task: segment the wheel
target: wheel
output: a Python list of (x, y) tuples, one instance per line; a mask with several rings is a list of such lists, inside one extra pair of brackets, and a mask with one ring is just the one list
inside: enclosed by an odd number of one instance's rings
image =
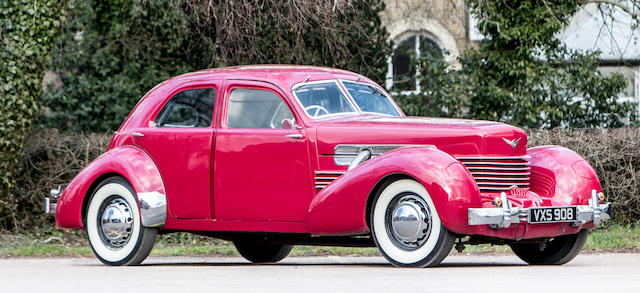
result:
[(157, 229), (142, 226), (138, 204), (134, 191), (128, 182), (123, 177), (111, 177), (100, 183), (92, 195), (87, 208), (86, 229), (91, 247), (98, 259), (108, 265), (138, 265), (148, 256), (154, 244), (157, 233)]
[(277, 262), (285, 258), (289, 254), (293, 247), (292, 245), (280, 245), (276, 244), (262, 243), (256, 240), (246, 239), (237, 239), (233, 241), (234, 245), (241, 256), (253, 263), (262, 263)]
[(450, 253), (455, 241), (455, 235), (448, 231), (442, 224), (431, 198), (425, 188), (415, 180), (402, 179), (387, 183), (376, 196), (373, 203), (370, 221), (372, 235), (377, 246), (386, 259), (396, 266), (407, 267), (428, 267), (437, 265)]
[(512, 251), (521, 259), (531, 265), (561, 265), (570, 261), (576, 257), (582, 249), (588, 237), (588, 230), (584, 229), (577, 234), (567, 235), (555, 237), (549, 241), (546, 245), (542, 246), (539, 244), (522, 244), (516, 243), (510, 244)]

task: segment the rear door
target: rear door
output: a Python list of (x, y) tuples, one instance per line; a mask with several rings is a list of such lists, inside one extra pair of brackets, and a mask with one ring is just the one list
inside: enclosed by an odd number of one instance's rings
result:
[(228, 80), (225, 85), (224, 102), (219, 130), (216, 135), (214, 185), (215, 194), (214, 198), (215, 218), (225, 220), (280, 221), (304, 221), (313, 190), (309, 168), (309, 159), (306, 134), (303, 128), (289, 127), (282, 121), (294, 119), (300, 121), (282, 92), (276, 87), (268, 83), (249, 81)]
[(136, 144), (147, 152), (155, 162), (160, 171), (167, 195), (169, 211), (173, 217), (185, 219), (212, 219), (211, 182), (211, 176), (212, 148), (215, 137), (214, 118), (216, 95), (221, 84), (219, 81), (186, 83), (176, 88), (165, 100), (163, 105), (157, 109), (153, 121), (149, 121), (149, 126), (135, 130), (134, 139)]

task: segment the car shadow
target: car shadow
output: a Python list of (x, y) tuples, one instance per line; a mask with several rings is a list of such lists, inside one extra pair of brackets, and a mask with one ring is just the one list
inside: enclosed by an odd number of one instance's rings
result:
[[(220, 267), (246, 267), (250, 266), (259, 267), (297, 267), (301, 266), (308, 267), (334, 266), (343, 267), (386, 267), (391, 268), (395, 266), (387, 262), (374, 263), (370, 262), (353, 262), (349, 261), (348, 263), (334, 262), (315, 262), (311, 263), (305, 262), (292, 262), (274, 263), (256, 264), (245, 262), (230, 262), (226, 261), (222, 262), (208, 261), (206, 262), (181, 262), (171, 263), (167, 262), (157, 263), (144, 263), (139, 266), (144, 267), (166, 267), (195, 266)], [(526, 264), (516, 263), (475, 262), (444, 262), (438, 266), (429, 269), (443, 269), (450, 268), (473, 267), (508, 267), (527, 266)]]

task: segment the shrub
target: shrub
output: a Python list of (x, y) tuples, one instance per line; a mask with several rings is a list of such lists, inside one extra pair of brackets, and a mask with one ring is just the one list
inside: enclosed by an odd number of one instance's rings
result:
[[(42, 214), (42, 200), (49, 190), (60, 184), (65, 185), (90, 162), (104, 152), (110, 139), (108, 134), (62, 134), (56, 130), (40, 130), (32, 133), (28, 138), (25, 150), (26, 155), (18, 179), (17, 208), (13, 210), (12, 218), (16, 219), (16, 225), (22, 230), (41, 229), (50, 230), (53, 226), (53, 218)], [(529, 147), (550, 144), (561, 145), (571, 149), (584, 156), (596, 170), (602, 183), (607, 199), (613, 202), (614, 220), (619, 223), (637, 223), (640, 219), (640, 140), (640, 128), (622, 128), (613, 130), (588, 130), (582, 129), (571, 131), (554, 130), (550, 131), (529, 131)]]
[(529, 147), (548, 144), (561, 145), (573, 150), (584, 157), (594, 168), (600, 179), (607, 200), (612, 202), (613, 208), (613, 217), (616, 222), (623, 223), (640, 223), (640, 139), (640, 128), (620, 128), (618, 129), (580, 129), (572, 131), (553, 130), (549, 131), (529, 131)]
[[(43, 214), (43, 198), (48, 195), (49, 190), (60, 185), (64, 186), (87, 165), (105, 151), (110, 139), (110, 135), (104, 134), (79, 133), (70, 135), (61, 133), (53, 129), (34, 131), (27, 138), (24, 151), (25, 155), (21, 163), (21, 167), (17, 177), (18, 189), (13, 200), (15, 206), (10, 215), (18, 230), (36, 230), (44, 228), (49, 229), (54, 225), (53, 217)], [(14, 228), (12, 227), (0, 227), (0, 229), (5, 228)]]

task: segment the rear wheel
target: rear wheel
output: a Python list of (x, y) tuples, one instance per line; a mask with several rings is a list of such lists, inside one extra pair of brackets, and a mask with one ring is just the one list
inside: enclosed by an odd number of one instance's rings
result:
[(108, 265), (138, 265), (148, 256), (154, 244), (158, 229), (142, 227), (138, 203), (133, 189), (125, 179), (120, 177), (112, 177), (101, 182), (92, 195), (87, 208), (86, 228), (90, 244), (95, 254), (99, 260)]
[(539, 244), (525, 244), (513, 243), (510, 246), (514, 253), (521, 259), (531, 265), (562, 265), (574, 259), (579, 253), (583, 247), (588, 237), (588, 230), (584, 229), (576, 234), (559, 236), (552, 239), (547, 243), (543, 245)]
[(233, 241), (234, 245), (241, 256), (253, 263), (264, 263), (277, 262), (285, 258), (289, 254), (293, 247), (292, 245), (283, 245), (266, 243), (262, 243), (256, 240), (246, 239), (238, 239)]
[(403, 179), (391, 182), (383, 188), (374, 200), (372, 209), (370, 222), (373, 238), (381, 253), (394, 265), (405, 267), (426, 267), (438, 265), (450, 252), (455, 241), (455, 236), (443, 226), (431, 198), (424, 187), (415, 180)]

